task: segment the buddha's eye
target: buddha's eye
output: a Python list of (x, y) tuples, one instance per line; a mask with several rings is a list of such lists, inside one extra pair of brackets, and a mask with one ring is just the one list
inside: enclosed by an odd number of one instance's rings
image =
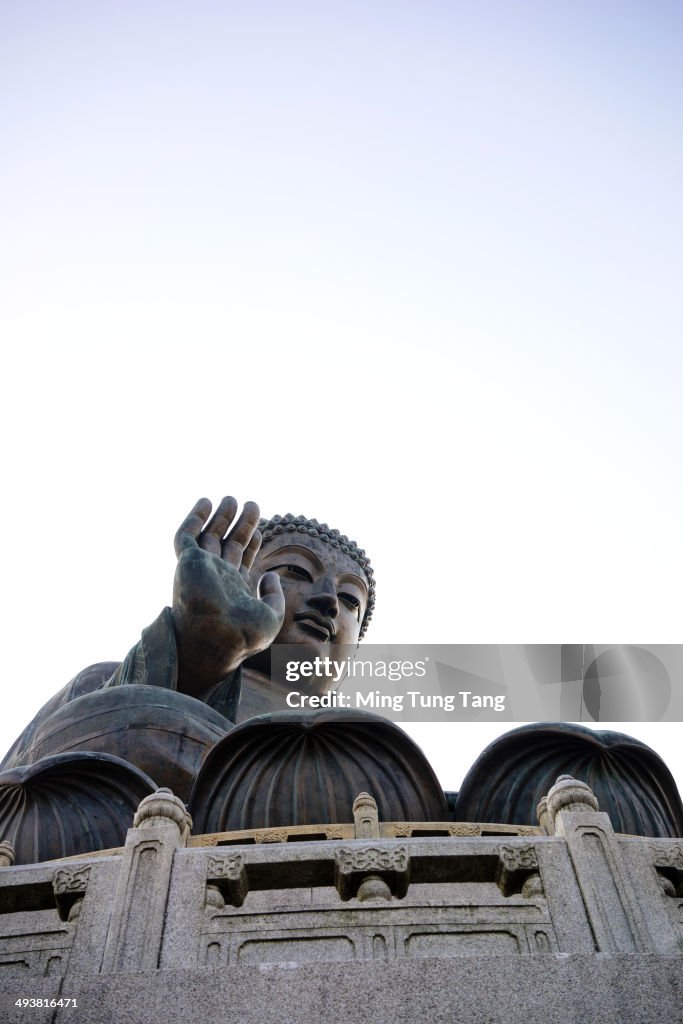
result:
[(296, 579), (304, 580), (308, 582), (312, 582), (312, 576), (307, 570), (300, 566), (295, 564), (284, 564), (273, 566), (271, 571), (278, 571), (282, 574), (288, 575)]
[(356, 617), (359, 618), (360, 606), (360, 600), (353, 595), (347, 592), (340, 592), (338, 596), (340, 601), (342, 601), (345, 605), (356, 613)]

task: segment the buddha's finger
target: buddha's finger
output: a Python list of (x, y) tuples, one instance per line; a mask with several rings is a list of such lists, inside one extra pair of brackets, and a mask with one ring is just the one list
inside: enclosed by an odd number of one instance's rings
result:
[(221, 500), (214, 513), (203, 529), (197, 542), (201, 548), (217, 555), (221, 555), (221, 543), (236, 515), (238, 504), (235, 498), (231, 496), (225, 496)]
[(223, 542), (221, 553), (223, 559), (238, 568), (241, 566), (245, 551), (249, 544), (258, 525), (260, 517), (260, 508), (255, 502), (247, 501), (244, 505), (241, 514)]
[(242, 559), (242, 569), (249, 571), (260, 548), (262, 540), (262, 535), (258, 527), (254, 532), (252, 537), (244, 551)]
[(260, 579), (258, 587), (258, 597), (262, 600), (264, 604), (268, 605), (277, 616), (281, 624), (283, 620), (285, 612), (285, 600), (279, 575), (275, 572), (266, 572)]
[(175, 554), (179, 557), (184, 550), (195, 545), (198, 537), (211, 512), (212, 505), (209, 499), (201, 498), (195, 504), (176, 532), (174, 539)]

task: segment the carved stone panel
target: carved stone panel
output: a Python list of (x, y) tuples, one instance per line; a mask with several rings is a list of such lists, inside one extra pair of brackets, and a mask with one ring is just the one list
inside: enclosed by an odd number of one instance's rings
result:
[(53, 876), (53, 888), (58, 911), (62, 920), (67, 920), (76, 902), (82, 899), (86, 890), (91, 869), (88, 865), (80, 868), (72, 868), (66, 867), (58, 869)]
[(335, 863), (335, 884), (343, 900), (348, 900), (356, 896), (365, 879), (369, 876), (382, 880), (388, 887), (391, 893), (399, 898), (405, 896), (408, 887), (410, 862), (406, 847), (401, 846), (393, 848), (367, 846), (358, 848), (342, 848), (336, 852)]
[(244, 856), (238, 853), (209, 856), (207, 867), (207, 880), (215, 884), (227, 902), (237, 907), (243, 904), (249, 889)]
[(540, 880), (538, 860), (535, 849), (532, 845), (520, 846), (510, 846), (501, 846), (496, 872), (496, 881), (503, 895), (508, 896), (514, 893), (523, 892), (526, 883), (532, 875), (538, 877), (538, 885), (528, 886), (524, 896), (539, 895), (542, 891)]

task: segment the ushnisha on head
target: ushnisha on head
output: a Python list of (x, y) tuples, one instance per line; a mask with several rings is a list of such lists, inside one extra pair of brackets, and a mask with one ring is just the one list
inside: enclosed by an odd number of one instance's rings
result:
[(257, 562), (261, 563), (265, 558), (270, 559), (274, 547), (281, 548), (300, 546), (319, 552), (322, 557), (334, 561), (336, 569), (344, 568), (344, 563), (362, 578), (365, 584), (358, 636), (359, 641), (365, 635), (375, 604), (375, 583), (373, 570), (365, 551), (345, 535), (323, 523), (289, 513), (282, 516), (278, 515), (259, 521), (259, 528), (262, 538)]

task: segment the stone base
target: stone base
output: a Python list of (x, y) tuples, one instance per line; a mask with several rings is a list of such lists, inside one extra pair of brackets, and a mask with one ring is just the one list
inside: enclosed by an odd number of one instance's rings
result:
[[(97, 1024), (185, 1024), (189, 1021), (205, 1024), (337, 1024), (393, 1024), (418, 1021), (477, 1024), (681, 1024), (683, 1020), (683, 957), (654, 955), (556, 955), (430, 959), (418, 962), (350, 963), (333, 965), (285, 963), (217, 970), (158, 971), (107, 977), (72, 978), (66, 983), (49, 984), (50, 979), (6, 982), (0, 997), (0, 1019), (6, 1024), (58, 1024), (77, 1021)], [(17, 996), (32, 995), (76, 998), (77, 1008), (19, 1009), (12, 1004)]]

